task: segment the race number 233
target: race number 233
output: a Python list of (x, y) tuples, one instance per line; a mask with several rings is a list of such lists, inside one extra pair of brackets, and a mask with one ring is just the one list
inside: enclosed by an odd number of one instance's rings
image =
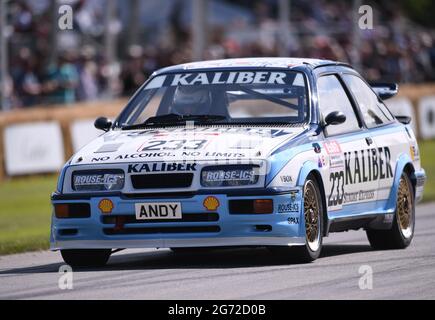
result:
[(344, 197), (344, 183), (345, 185), (344, 171), (337, 171), (335, 172), (331, 172), (330, 175), (331, 188), (330, 191), (328, 198), (328, 205), (329, 207), (342, 205)]
[(154, 140), (148, 141), (143, 145), (139, 149), (139, 151), (146, 151), (167, 150), (177, 150), (181, 149), (190, 150), (197, 150), (202, 148), (206, 144), (207, 140), (192, 140), (179, 139), (175, 140)]

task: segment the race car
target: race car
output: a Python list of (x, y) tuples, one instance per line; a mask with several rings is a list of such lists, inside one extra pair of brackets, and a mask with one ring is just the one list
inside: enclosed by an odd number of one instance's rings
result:
[(393, 115), (382, 101), (397, 94), (398, 87), (394, 84), (369, 84), (348, 64), (325, 60), (293, 58), (243, 58), (187, 63), (158, 70), (140, 87), (114, 122), (101, 116), (94, 125), (105, 132), (77, 152), (65, 165), (61, 171), (56, 191), (52, 195), (51, 250), (59, 250), (65, 262), (76, 267), (104, 265), (115, 250), (129, 248), (170, 248), (176, 253), (188, 250), (247, 246), (268, 248), (282, 257), (309, 263), (319, 257), (322, 249), (322, 240), (332, 232), (364, 229), (373, 249), (395, 249), (408, 247), (414, 235), (415, 205), (422, 197), (426, 174), (420, 163), (419, 148), (408, 117)]

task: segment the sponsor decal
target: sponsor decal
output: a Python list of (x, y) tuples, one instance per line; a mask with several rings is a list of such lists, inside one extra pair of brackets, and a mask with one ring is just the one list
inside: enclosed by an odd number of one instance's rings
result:
[(417, 146), (410, 146), (410, 154), (413, 161), (419, 160), (420, 158), (420, 156), (419, 151)]
[(157, 163), (153, 163), (133, 164), (128, 164), (128, 173), (154, 172), (161, 172), (184, 171), (196, 171), (197, 163), (170, 163), (161, 162)]
[(330, 168), (343, 168), (344, 166), (344, 156), (341, 154), (333, 154), (329, 156), (329, 160)]
[(331, 184), (331, 188), (328, 197), (328, 207), (340, 207), (343, 203), (370, 200), (376, 196), (374, 190), (369, 190), (350, 193), (346, 193), (345, 188), (349, 185), (360, 184), (375, 181), (394, 178), (393, 171), (391, 165), (391, 153), (389, 147), (372, 148), (357, 150), (349, 152), (344, 152), (344, 168), (331, 172), (329, 177)]
[(321, 153), (321, 148), (319, 144), (320, 143), (313, 143), (312, 145), (314, 149), (314, 152), (317, 153)]
[(106, 161), (110, 159), (110, 156), (105, 156), (101, 157), (93, 157), (91, 158), (91, 162), (102, 162)]
[(324, 156), (322, 155), (321, 154), (318, 158), (318, 167), (321, 168), (325, 166), (326, 166), (326, 160)]
[(147, 141), (139, 147), (138, 152), (149, 151), (172, 150), (177, 150), (181, 149), (188, 150), (197, 150), (201, 149), (205, 146), (208, 141), (204, 139), (198, 140), (176, 139), (171, 140), (149, 140)]
[(100, 201), (98, 205), (99, 210), (100, 208), (101, 213), (106, 214), (110, 214), (112, 211), (114, 207), (114, 206), (113, 202), (109, 199), (104, 199), (100, 200)]
[(117, 176), (113, 174), (78, 174), (74, 175), (74, 186), (86, 186), (95, 185), (108, 184), (112, 184), (117, 182)]
[(325, 142), (324, 145), (325, 148), (327, 153), (330, 155), (333, 154), (341, 153), (341, 149), (340, 144), (336, 141), (331, 141), (329, 142)]
[(321, 162), (322, 166), (322, 167), (326, 167), (327, 166), (327, 162), (325, 157), (322, 153), (320, 156), (319, 154), (319, 158)]
[[(114, 156), (113, 161), (120, 160), (139, 159), (148, 158), (154, 158), (171, 157), (175, 157), (176, 155), (175, 153), (169, 152), (145, 152), (141, 153), (121, 154)], [(102, 157), (95, 157), (91, 158), (91, 162), (104, 162), (112, 159), (110, 156), (104, 156)]]
[(124, 160), (144, 159), (151, 158), (172, 158), (179, 157), (181, 161), (183, 157), (198, 157), (200, 156), (218, 158), (242, 158), (246, 157), (246, 153), (236, 152), (214, 152), (209, 151), (205, 152), (197, 151), (182, 151), (180, 155), (172, 152), (146, 152), (126, 154), (122, 154), (114, 156), (113, 158), (109, 156), (97, 157), (92, 157), (90, 162), (105, 162), (112, 159), (115, 161)]
[(250, 169), (246, 170), (242, 169), (237, 169), (233, 170), (211, 170), (202, 172), (203, 179), (210, 182), (233, 181), (255, 181), (256, 175), (254, 169)]
[(217, 210), (217, 209), (220, 205), (219, 201), (216, 197), (212, 196), (209, 196), (205, 198), (203, 202), (203, 206), (209, 211), (213, 211)]
[(278, 204), (278, 213), (284, 213), (299, 212), (299, 203), (297, 202), (292, 202), (294, 201), (280, 204)]
[(223, 152), (207, 152), (203, 155), (206, 157), (226, 158), (239, 158), (246, 157), (246, 155), (242, 153)]
[(286, 84), (286, 83), (290, 84), (293, 80), (293, 74), (291, 77), (287, 77), (287, 73), (283, 72), (277, 72), (259, 71), (255, 72), (251, 71), (236, 71), (232, 72), (214, 72), (184, 73), (166, 76), (163, 83), (163, 86), (179, 86), (198, 85), (221, 84)]
[(293, 225), (298, 224), (299, 224), (299, 217), (289, 217), (287, 220), (289, 224)]
[(346, 185), (371, 181), (387, 179), (393, 177), (393, 171), (391, 165), (391, 155), (389, 147), (381, 147), (355, 151), (353, 151), (354, 160), (351, 166), (352, 152), (344, 152), (345, 160)]
[(292, 183), (293, 181), (293, 179), (291, 175), (284, 175), (280, 176), (280, 179), (282, 183)]
[(130, 154), (118, 155), (113, 159), (116, 160), (122, 160), (133, 159), (144, 158), (163, 157), (175, 157), (175, 154), (171, 152), (145, 152), (143, 153), (136, 153)]
[(297, 201), (297, 199), (298, 191), (291, 191), (290, 194), (290, 200), (291, 201), (278, 204), (277, 211), (279, 213), (290, 213), (299, 212), (300, 210), (300, 201)]
[(223, 127), (195, 127), (189, 128), (191, 127), (177, 127), (161, 129), (144, 130), (139, 132), (133, 132), (126, 134), (129, 136), (150, 136), (153, 138), (167, 137), (171, 133), (179, 133), (186, 136), (190, 134), (196, 139), (199, 137), (210, 138), (216, 137), (226, 133), (231, 134), (239, 134), (256, 135), (267, 138), (273, 138), (282, 136), (294, 133), (294, 130), (284, 129), (271, 129), (251, 127), (233, 127), (229, 126)]
[(365, 191), (361, 190), (356, 192), (348, 193), (344, 193), (344, 196), (343, 203), (347, 203), (345, 204), (356, 202), (371, 200), (375, 198), (375, 192), (377, 192), (373, 189), (374, 190), (367, 190)]

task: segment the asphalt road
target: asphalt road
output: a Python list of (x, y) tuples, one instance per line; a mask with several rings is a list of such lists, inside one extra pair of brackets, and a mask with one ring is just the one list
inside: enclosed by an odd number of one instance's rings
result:
[[(404, 250), (382, 251), (375, 251), (370, 248), (364, 232), (360, 231), (332, 234), (326, 239), (323, 253), (321, 258), (310, 264), (287, 264), (264, 249), (252, 249), (222, 250), (212, 253), (193, 255), (177, 255), (166, 249), (154, 250), (127, 250), (114, 254), (105, 268), (76, 271), (73, 274), (73, 289), (61, 290), (58, 285), (59, 277), (58, 268), (63, 264), (59, 252), (39, 252), (5, 256), (0, 257), (0, 299), (435, 299), (435, 203), (421, 205), (417, 209), (416, 232), (411, 246)], [(372, 289), (360, 289), (360, 266), (369, 266), (373, 272)]]

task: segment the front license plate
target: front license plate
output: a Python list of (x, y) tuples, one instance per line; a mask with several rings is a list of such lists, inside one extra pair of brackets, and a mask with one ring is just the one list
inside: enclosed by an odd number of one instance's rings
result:
[(164, 203), (135, 203), (135, 209), (136, 219), (140, 220), (175, 219), (182, 219), (181, 203), (177, 202), (166, 202)]

